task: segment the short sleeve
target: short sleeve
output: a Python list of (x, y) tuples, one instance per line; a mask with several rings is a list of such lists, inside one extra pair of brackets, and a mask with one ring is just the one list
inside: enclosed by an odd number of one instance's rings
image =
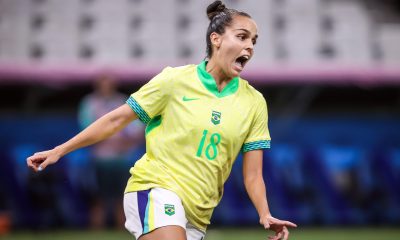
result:
[(267, 105), (265, 100), (262, 96), (257, 102), (254, 113), (251, 127), (242, 147), (242, 152), (246, 152), (254, 150), (270, 148), (270, 143), (271, 139), (268, 127), (268, 120)]
[(150, 120), (156, 116), (161, 115), (168, 101), (170, 92), (171, 84), (170, 78), (172, 68), (167, 67), (160, 73), (143, 86), (136, 92), (131, 95), (126, 102), (137, 115), (140, 120), (144, 123), (147, 124)]

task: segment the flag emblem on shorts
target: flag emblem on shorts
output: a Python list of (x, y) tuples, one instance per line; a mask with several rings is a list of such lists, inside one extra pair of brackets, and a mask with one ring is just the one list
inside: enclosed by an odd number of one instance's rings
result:
[(174, 215), (175, 214), (175, 210), (174, 205), (168, 204), (166, 204), (164, 205), (165, 213), (166, 214), (170, 216)]
[(212, 111), (211, 121), (214, 125), (218, 125), (220, 122), (221, 117), (221, 113), (216, 111)]

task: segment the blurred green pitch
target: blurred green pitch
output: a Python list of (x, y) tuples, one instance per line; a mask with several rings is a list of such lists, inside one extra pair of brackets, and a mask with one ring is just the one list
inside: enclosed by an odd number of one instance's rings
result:
[[(400, 240), (400, 228), (372, 228), (307, 228), (292, 230), (290, 236), (290, 240), (376, 240)], [(127, 231), (77, 231), (59, 230), (61, 231), (41, 232), (17, 232), (9, 234), (5, 236), (0, 236), (0, 239), (9, 240), (28, 240), (32, 239), (49, 240), (67, 240), (71, 239), (76, 240), (80, 239), (85, 240), (97, 240), (134, 239)], [(265, 240), (270, 232), (266, 232), (259, 228), (255, 229), (213, 229), (209, 230), (205, 240)]]

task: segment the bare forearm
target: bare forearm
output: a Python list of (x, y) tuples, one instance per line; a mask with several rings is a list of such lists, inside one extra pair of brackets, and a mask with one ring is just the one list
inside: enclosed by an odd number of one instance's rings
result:
[(246, 152), (243, 157), (243, 170), (244, 182), (247, 192), (257, 211), (260, 217), (260, 219), (267, 216), (271, 216), (268, 204), (265, 183), (264, 183), (262, 170), (263, 152), (262, 150), (256, 150), (254, 151)]
[(94, 144), (108, 138), (126, 126), (130, 122), (134, 120), (137, 116), (133, 112), (129, 115), (125, 114), (127, 110), (122, 108), (126, 108), (126, 106), (123, 106), (107, 114), (100, 118), (90, 125), (85, 129), (74, 137), (68, 141), (60, 145), (55, 148), (61, 157), (62, 156), (70, 152), (80, 148)]
[(273, 230), (276, 234), (272, 238), (271, 236), (267, 239), (283, 239), (287, 240), (289, 235), (287, 227), (296, 227), (296, 225), (292, 223), (287, 221), (283, 221), (276, 218), (272, 217), (268, 204), (266, 190), (266, 186), (263, 177), (262, 165), (263, 159), (263, 150), (259, 149), (261, 150), (256, 150), (245, 152), (243, 156), (243, 172), (244, 182), (247, 192), (257, 211), (259, 215), (260, 219), (260, 223), (265, 229), (269, 229)]
[(245, 179), (245, 186), (248, 194), (258, 213), (260, 217), (261, 218), (272, 215), (270, 213), (270, 212), (267, 199), (266, 190), (265, 184), (263, 179), (262, 176), (257, 176), (253, 177), (248, 177), (248, 179)]

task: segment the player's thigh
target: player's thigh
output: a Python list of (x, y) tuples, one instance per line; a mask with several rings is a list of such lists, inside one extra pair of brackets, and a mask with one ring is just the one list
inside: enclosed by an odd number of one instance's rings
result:
[[(178, 196), (171, 191), (159, 188), (154, 188), (150, 190), (126, 193), (124, 197), (124, 208), (126, 219), (125, 228), (137, 239), (143, 239), (142, 236), (148, 235), (149, 237), (163, 235), (179, 236), (183, 234), (184, 239), (186, 239), (185, 232), (187, 221), (182, 203)], [(178, 240), (182, 238), (174, 238)]]
[(159, 239), (166, 240), (187, 240), (186, 236), (186, 232), (185, 229), (179, 226), (165, 226), (156, 229), (149, 233), (140, 236), (138, 240), (161, 240)]

